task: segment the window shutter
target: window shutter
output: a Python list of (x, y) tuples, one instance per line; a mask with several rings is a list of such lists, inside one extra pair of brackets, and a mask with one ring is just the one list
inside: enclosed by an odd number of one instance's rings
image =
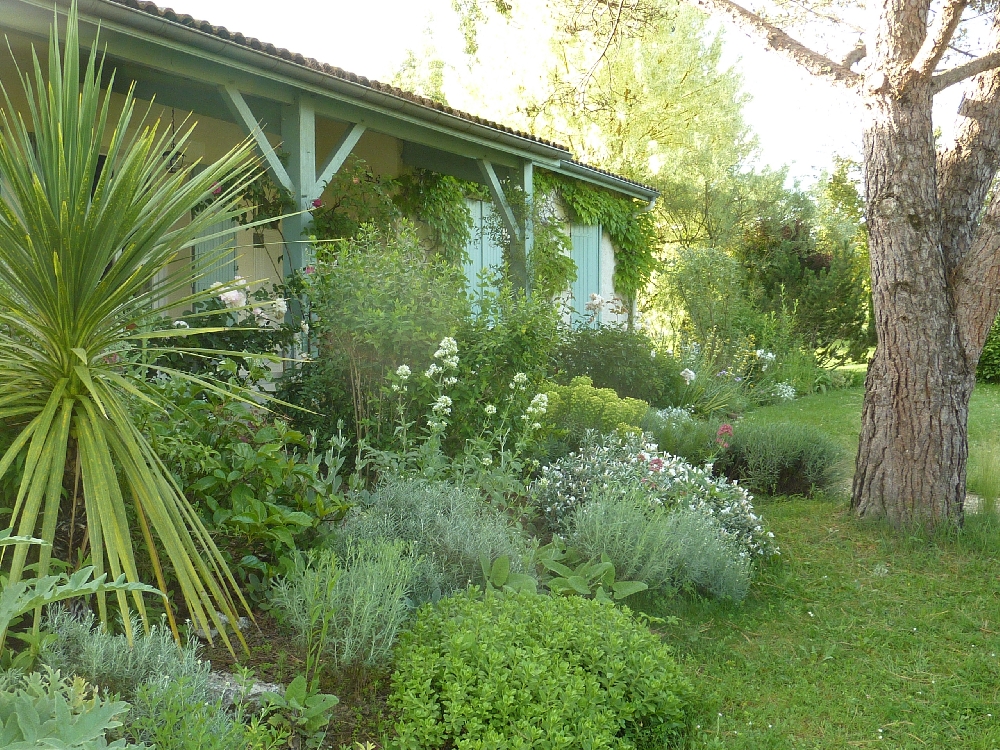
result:
[(215, 282), (225, 283), (233, 280), (236, 275), (237, 265), (236, 234), (229, 234), (218, 237), (211, 236), (235, 227), (235, 220), (229, 219), (207, 226), (201, 236), (207, 238), (196, 242), (192, 249), (192, 259), (195, 264), (208, 263), (210, 267), (206, 275), (197, 280), (194, 285), (194, 292), (206, 291)]
[(571, 256), (576, 265), (577, 277), (572, 286), (574, 317), (586, 319), (592, 315), (585, 308), (590, 299), (590, 294), (600, 294), (601, 289), (600, 266), (600, 249), (601, 229), (600, 225), (589, 225), (571, 224), (571, 237), (572, 247)]
[(493, 207), (491, 203), (479, 200), (468, 200), (467, 202), (473, 221), (473, 226), (469, 243), (466, 248), (469, 258), (464, 267), (470, 290), (475, 290), (479, 288), (480, 281), (479, 274), (485, 270), (494, 270), (502, 267), (503, 261), (503, 247), (496, 243), (489, 231), (493, 214)]

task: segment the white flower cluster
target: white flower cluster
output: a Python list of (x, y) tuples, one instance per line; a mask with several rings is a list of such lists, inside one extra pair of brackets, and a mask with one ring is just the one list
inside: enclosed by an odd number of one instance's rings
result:
[(484, 410), (486, 415), (494, 415), (498, 412), (496, 406), (492, 404), (487, 404)]
[(696, 379), (696, 373), (689, 368), (686, 368), (680, 372), (680, 376), (684, 379), (687, 385), (688, 385)]
[(436, 400), (432, 406), (432, 410), (434, 414), (440, 417), (451, 415), (451, 407), (453, 403), (451, 398), (445, 395), (441, 395)]
[(590, 435), (578, 453), (571, 453), (553, 464), (542, 468), (542, 476), (531, 486), (531, 495), (535, 503), (557, 528), (561, 528), (574, 509), (587, 503), (597, 490), (628, 491), (638, 489), (646, 493), (651, 504), (669, 508), (686, 507), (704, 512), (716, 520), (725, 536), (737, 542), (747, 555), (768, 556), (779, 553), (772, 534), (765, 529), (762, 519), (755, 513), (751, 497), (745, 489), (726, 479), (712, 476), (709, 470), (694, 467), (677, 457), (658, 452), (655, 444), (649, 443), (649, 435), (602, 436)]
[(584, 306), (587, 312), (598, 314), (604, 309), (606, 303), (602, 296), (596, 293), (591, 293), (589, 300)]
[(508, 387), (512, 390), (527, 390), (528, 378), (526, 374), (522, 372), (517, 372)]
[(794, 386), (786, 382), (782, 382), (775, 385), (773, 389), (775, 396), (780, 400), (789, 401), (795, 399), (797, 394)]
[(761, 362), (761, 371), (767, 370), (769, 364), (775, 363), (776, 355), (772, 352), (763, 349), (759, 349), (755, 351), (756, 358)]
[(538, 393), (532, 400), (530, 404), (526, 409), (526, 413), (532, 416), (541, 416), (546, 413), (548, 405), (548, 395), (544, 393)]
[(402, 364), (395, 371), (396, 375), (400, 380), (405, 382), (411, 375), (411, 369), (406, 364)]
[(673, 428), (677, 428), (692, 424), (696, 421), (695, 420), (689, 407), (669, 407), (655, 411), (660, 420), (667, 423)]
[(232, 309), (245, 307), (247, 303), (247, 294), (246, 289), (248, 282), (240, 276), (236, 276), (233, 282), (229, 284), (224, 284), (220, 282), (214, 282), (210, 287), (211, 290), (227, 287), (230, 287), (218, 294), (218, 297), (228, 309)]
[(258, 327), (267, 327), (272, 326), (277, 327), (283, 322), (288, 309), (287, 301), (283, 298), (279, 298), (274, 299), (271, 306), (267, 307), (257, 307), (253, 308), (252, 312)]
[(455, 369), (458, 367), (459, 359), (457, 355), (458, 351), (458, 346), (456, 340), (451, 337), (445, 337), (440, 343), (438, 348), (433, 357), (442, 361), (442, 369)]

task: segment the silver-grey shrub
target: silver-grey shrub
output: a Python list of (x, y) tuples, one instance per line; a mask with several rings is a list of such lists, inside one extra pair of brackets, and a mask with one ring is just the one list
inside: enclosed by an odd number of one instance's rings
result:
[(425, 562), (413, 595), (417, 603), (435, 599), (465, 588), (470, 582), (482, 584), (481, 555), (492, 561), (504, 555), (510, 559), (512, 571), (532, 573), (530, 547), (524, 535), (505, 514), (484, 502), (475, 491), (440, 482), (398, 477), (385, 482), (349, 514), (341, 531), (341, 547), (352, 540), (398, 539), (412, 543)]
[(673, 510), (651, 505), (645, 495), (634, 491), (622, 493), (601, 492), (588, 504), (577, 509), (571, 517), (568, 532), (568, 543), (589, 557), (596, 558), (606, 555), (614, 565), (617, 579), (642, 581), (648, 585), (651, 592), (670, 595), (680, 589), (693, 589), (718, 598), (742, 601), (748, 591), (751, 571), (750, 557), (746, 550), (725, 535), (713, 517), (701, 509), (679, 508)]
[(307, 628), (318, 619), (311, 615), (317, 608), (324, 608), (333, 614), (322, 651), (335, 669), (361, 665), (369, 667), (384, 664), (389, 660), (396, 637), (406, 621), (412, 608), (411, 593), (419, 562), (412, 545), (398, 540), (354, 541), (348, 544), (344, 555), (338, 558), (333, 549), (318, 550), (310, 557), (300, 556), (289, 574), (274, 581), (271, 594), (279, 620), (290, 627), (305, 644), (308, 640)]
[(56, 637), (44, 647), (41, 658), (45, 664), (66, 674), (77, 675), (109, 694), (118, 695), (130, 701), (140, 686), (161, 676), (174, 681), (184, 679), (201, 700), (207, 695), (207, 683), (210, 664), (199, 659), (197, 642), (191, 638), (185, 647), (179, 648), (165, 622), (155, 623), (145, 635), (141, 623), (137, 618), (133, 623), (133, 631), (137, 634), (130, 645), (125, 634), (113, 634), (96, 624), (92, 613), (77, 618), (58, 606), (48, 610), (46, 629)]

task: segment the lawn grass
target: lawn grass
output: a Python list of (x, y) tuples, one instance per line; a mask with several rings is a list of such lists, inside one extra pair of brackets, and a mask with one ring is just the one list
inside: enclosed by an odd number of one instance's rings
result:
[(933, 540), (896, 536), (880, 527), (856, 521), (842, 504), (812, 500), (761, 502), (762, 511), (782, 546), (781, 557), (762, 571), (743, 605), (670, 600), (656, 614), (678, 616), (680, 624), (666, 627), (667, 638), (687, 665), (707, 703), (700, 714), (701, 729), (689, 747), (738, 749), (863, 747), (992, 749), (1000, 747), (1000, 523), (992, 514), (971, 517), (962, 533)]
[[(1000, 749), (1000, 517), (990, 512), (967, 517), (964, 530), (935, 536), (896, 535), (884, 527), (855, 519), (848, 511), (846, 493), (834, 500), (776, 499), (756, 502), (782, 548), (781, 556), (763, 567), (743, 605), (673, 599), (651, 609), (653, 614), (678, 617), (678, 624), (664, 626), (665, 636), (686, 663), (706, 702), (699, 712), (700, 727), (689, 747), (742, 749), (878, 747)], [(822, 428), (843, 445), (851, 463), (856, 449), (863, 391), (854, 389), (806, 397), (756, 411), (754, 418), (804, 423)], [(994, 426), (1000, 423), (1000, 386), (979, 386), (974, 394), (970, 416), (970, 492), (1000, 487), (1000, 438)]]
[[(842, 470), (848, 488), (857, 450), (863, 394), (863, 388), (854, 388), (820, 394), (813, 394), (792, 401), (761, 408), (751, 412), (754, 419), (776, 422), (793, 422), (807, 424), (823, 429), (843, 446), (845, 454)], [(968, 490), (989, 500), (996, 500), (1000, 495), (1000, 385), (982, 384), (976, 386), (970, 403), (969, 436)]]

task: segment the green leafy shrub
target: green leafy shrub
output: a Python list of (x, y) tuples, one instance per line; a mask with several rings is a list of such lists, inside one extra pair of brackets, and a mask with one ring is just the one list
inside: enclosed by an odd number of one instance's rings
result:
[(90, 686), (81, 678), (63, 678), (59, 672), (49, 670), (43, 673), (35, 672), (25, 676), (8, 680), (8, 684), (0, 691), (0, 745), (7, 750), (33, 750), (47, 747), (68, 750), (93, 750), (128, 747), (124, 738), (108, 744), (105, 733), (121, 726), (121, 718), (129, 708), (128, 703), (101, 698), (96, 688)]
[(362, 541), (349, 544), (345, 555), (338, 559), (332, 549), (317, 550), (310, 556), (299, 556), (292, 570), (274, 582), (271, 595), (279, 620), (290, 626), (308, 650), (317, 608), (332, 614), (323, 638), (322, 653), (337, 670), (358, 665), (368, 667), (382, 665), (388, 660), (397, 634), (410, 613), (410, 598), (418, 561), (409, 544), (384, 539), (376, 541)]
[(578, 376), (588, 376), (596, 388), (610, 388), (623, 398), (632, 398), (648, 402), (656, 406), (665, 406), (675, 403), (683, 382), (679, 374), (682, 367), (677, 359), (662, 351), (648, 334), (640, 330), (631, 330), (618, 326), (605, 325), (596, 327), (583, 326), (565, 331), (553, 355), (554, 379), (564, 386)]
[(484, 584), (481, 556), (491, 561), (506, 555), (514, 572), (531, 573), (529, 546), (523, 535), (505, 514), (484, 502), (474, 490), (412, 478), (395, 478), (386, 482), (357, 504), (346, 517), (341, 533), (341, 550), (348, 541), (399, 539), (413, 544), (415, 553), (423, 557), (414, 594), (417, 602), (432, 600), (464, 588), (471, 582)]
[(977, 380), (981, 382), (992, 383), (1000, 382), (1000, 316), (993, 323), (986, 340), (977, 368)]
[(769, 556), (778, 552), (771, 533), (765, 528), (763, 520), (756, 514), (750, 494), (743, 488), (723, 478), (713, 476), (709, 470), (693, 467), (677, 457), (658, 453), (654, 444), (647, 442), (648, 436), (631, 434), (602, 436), (590, 434), (579, 451), (572, 453), (541, 469), (541, 475), (530, 488), (533, 501), (555, 530), (564, 531), (573, 512), (607, 492), (624, 494), (632, 492), (642, 493), (650, 505), (672, 509), (680, 507), (699, 509), (718, 520), (722, 533), (750, 556)]
[(843, 451), (835, 441), (820, 429), (811, 426), (794, 423), (766, 423), (747, 420), (737, 424), (715, 466), (716, 471), (733, 480), (738, 480), (754, 492), (773, 495), (811, 495), (814, 491), (829, 489), (839, 478)]
[(579, 597), (551, 597), (529, 593), (480, 596), (475, 590), (422, 609), (411, 630), (401, 636), (389, 702), (398, 713), (396, 748), (486, 747), (529, 748), (661, 748), (685, 730), (692, 689), (665, 645), (626, 610)]
[(558, 312), (549, 300), (537, 295), (529, 299), (498, 279), (496, 286), (485, 287), (475, 300), (471, 314), (462, 320), (454, 334), (461, 354), (452, 395), (455, 402), (456, 429), (452, 440), (456, 442), (474, 437), (478, 432), (481, 410), (487, 404), (502, 405), (509, 395), (509, 385), (520, 372), (527, 379), (525, 384), (529, 392), (536, 393), (549, 372), (551, 354), (558, 341)]
[(546, 418), (558, 435), (574, 447), (579, 445), (589, 430), (605, 433), (638, 428), (649, 409), (648, 403), (633, 398), (620, 398), (616, 392), (609, 388), (595, 388), (590, 378), (584, 375), (572, 379), (568, 385), (562, 386), (554, 384), (542, 387), (549, 398)]
[(661, 452), (682, 458), (692, 465), (700, 466), (712, 461), (721, 449), (717, 439), (718, 422), (696, 419), (687, 408), (671, 407), (664, 409), (649, 409), (640, 426), (644, 432), (648, 434)]
[(739, 602), (747, 595), (751, 572), (749, 555), (724, 534), (717, 520), (702, 510), (680, 508), (671, 511), (651, 505), (643, 493), (634, 491), (623, 494), (602, 491), (592, 502), (577, 509), (570, 520), (567, 542), (594, 560), (606, 555), (620, 578), (644, 582), (652, 593), (671, 595), (676, 589), (691, 589)]
[(289, 411), (288, 416), (300, 431), (314, 430), (323, 439), (336, 433), (337, 420), (342, 420), (353, 438), (376, 446), (392, 436), (378, 433), (393, 408), (383, 397), (382, 388), (386, 374), (404, 362), (417, 371), (429, 366), (434, 350), (443, 337), (451, 335), (468, 310), (463, 270), (425, 253), (411, 225), (403, 224), (397, 232), (364, 225), (355, 237), (319, 247), (317, 265), (301, 277), (302, 292), (309, 304), (310, 333), (315, 346), (312, 361), (282, 380), (278, 396), (311, 412)]
[(110, 693), (131, 701), (145, 682), (163, 677), (172, 680), (185, 680), (202, 700), (207, 694), (207, 681), (210, 665), (199, 658), (197, 642), (191, 638), (183, 648), (179, 648), (170, 631), (163, 622), (151, 626), (148, 634), (142, 634), (142, 628), (135, 628), (136, 635), (130, 644), (125, 634), (113, 634), (96, 624), (92, 614), (77, 618), (62, 608), (54, 607), (47, 612), (47, 630), (56, 637), (48, 641), (41, 655), (44, 663), (67, 674), (76, 675)]
[(209, 530), (253, 602), (262, 602), (271, 577), (279, 573), (295, 550), (311, 546), (322, 532), (323, 522), (340, 519), (346, 511), (340, 478), (342, 442), (330, 445), (327, 451), (319, 451), (315, 438), (290, 428), (284, 420), (227, 395), (210, 392), (182, 379), (167, 379), (153, 385), (174, 407), (168, 412), (135, 406), (141, 428)]
[(361, 451), (366, 468), (374, 467), (377, 477), (415, 475), (434, 481), (452, 481), (461, 486), (473, 486), (498, 501), (523, 494), (525, 476), (533, 463), (527, 456), (535, 444), (548, 403), (547, 394), (529, 392), (529, 376), (518, 371), (491, 403), (455, 401), (461, 353), (455, 338), (445, 337), (433, 356), (435, 360), (425, 372), (415, 374), (405, 363), (389, 375), (384, 391), (387, 398), (395, 400), (393, 419), (382, 427), (385, 432), (392, 428), (393, 439), (379, 449), (364, 440)]

